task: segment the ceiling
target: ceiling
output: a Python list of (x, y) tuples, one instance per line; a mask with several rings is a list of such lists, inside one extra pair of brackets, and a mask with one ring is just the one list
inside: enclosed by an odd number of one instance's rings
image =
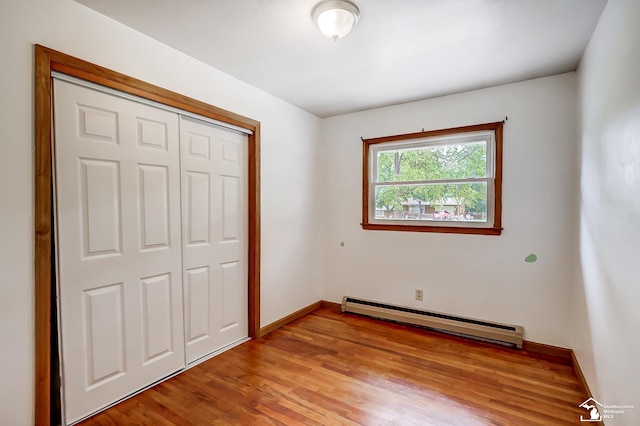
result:
[(361, 12), (360, 21), (350, 35), (335, 42), (320, 33), (310, 16), (317, 0), (75, 0), (157, 40), (320, 117), (324, 117), (546, 76), (575, 70), (605, 5), (607, 0), (355, 0)]

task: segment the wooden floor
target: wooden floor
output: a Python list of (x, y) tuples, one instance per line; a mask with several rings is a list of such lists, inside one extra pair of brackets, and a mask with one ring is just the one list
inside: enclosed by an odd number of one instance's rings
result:
[(586, 397), (569, 362), (558, 359), (356, 316), (336, 313), (328, 309), (321, 309), (289, 324), (260, 339), (247, 342), (115, 406), (85, 421), (82, 425), (367, 425), (576, 425), (582, 412), (578, 406)]

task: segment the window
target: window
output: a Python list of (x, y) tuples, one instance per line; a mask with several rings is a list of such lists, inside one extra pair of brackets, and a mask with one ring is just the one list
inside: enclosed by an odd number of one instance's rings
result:
[(384, 230), (501, 235), (502, 149), (502, 132), (503, 122), (497, 122), (463, 127), (376, 138), (363, 140), (363, 229)]

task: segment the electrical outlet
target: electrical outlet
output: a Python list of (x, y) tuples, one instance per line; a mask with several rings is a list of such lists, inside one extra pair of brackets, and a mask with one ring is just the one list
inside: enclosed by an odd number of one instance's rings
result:
[(422, 301), (423, 299), (423, 290), (421, 289), (416, 289), (415, 292), (415, 299), (419, 301)]

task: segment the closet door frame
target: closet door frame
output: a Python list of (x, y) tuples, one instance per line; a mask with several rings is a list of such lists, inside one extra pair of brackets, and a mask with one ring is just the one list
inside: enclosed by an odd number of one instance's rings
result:
[(35, 45), (35, 156), (34, 160), (35, 180), (35, 249), (34, 253), (35, 271), (35, 425), (49, 425), (51, 413), (51, 377), (52, 333), (58, 333), (52, 326), (53, 322), (52, 314), (56, 302), (54, 261), (56, 248), (53, 239), (53, 189), (52, 156), (53, 139), (52, 72), (55, 71), (212, 119), (251, 131), (248, 137), (248, 237), (248, 321), (250, 338), (260, 337), (260, 122), (176, 93), (117, 72), (39, 45)]

